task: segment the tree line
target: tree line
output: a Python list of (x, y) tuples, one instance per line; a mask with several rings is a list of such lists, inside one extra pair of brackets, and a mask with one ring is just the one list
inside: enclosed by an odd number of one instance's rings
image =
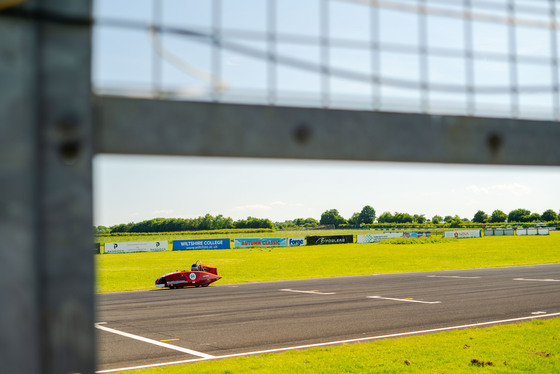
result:
[(457, 215), (444, 217), (437, 215), (427, 219), (424, 214), (395, 213), (385, 212), (378, 217), (374, 208), (369, 205), (365, 205), (360, 212), (355, 212), (348, 220), (341, 216), (337, 209), (330, 209), (322, 213), (319, 221), (313, 218), (300, 218), (274, 223), (269, 219), (251, 217), (235, 221), (231, 218), (222, 215), (214, 216), (209, 214), (193, 219), (171, 218), (157, 218), (136, 223), (121, 224), (109, 227), (103, 226), (94, 227), (94, 232), (98, 234), (119, 233), (141, 233), (237, 229), (295, 229), (304, 227), (331, 226), (342, 228), (372, 227), (376, 224), (413, 224), (431, 224), (435, 225), (447, 224), (451, 227), (457, 227), (470, 223), (484, 224), (489, 223), (507, 223), (549, 222), (558, 221), (560, 215), (550, 208), (541, 214), (531, 212), (525, 209), (516, 209), (507, 214), (500, 210), (494, 210), (490, 215), (481, 210), (476, 212), (472, 219), (462, 218)]
[(214, 216), (207, 214), (205, 216), (192, 219), (172, 218), (157, 218), (136, 223), (120, 224), (109, 227), (101, 226), (96, 227), (95, 231), (97, 234), (116, 233), (139, 233), (162, 232), (193, 231), (212, 230), (235, 229), (253, 229), (258, 228), (273, 229), (274, 225), (271, 220), (251, 217), (235, 221), (231, 218), (222, 215)]

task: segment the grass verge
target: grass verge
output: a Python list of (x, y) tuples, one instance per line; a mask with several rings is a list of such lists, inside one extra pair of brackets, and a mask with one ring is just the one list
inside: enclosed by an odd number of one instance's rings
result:
[[(240, 249), (205, 251), (187, 251), (96, 255), (97, 271), (97, 289), (101, 292), (150, 289), (158, 276), (171, 271), (188, 268), (196, 259), (217, 267), (221, 276), (220, 284), (330, 276), (460, 269), (524, 265), (560, 262), (560, 232), (547, 236), (525, 237), (491, 237), (457, 240), (439, 240), (365, 244), (355, 244), (257, 249)], [(471, 329), (334, 347), (330, 347), (205, 362), (137, 371), (142, 374), (167, 373), (373, 373), (464, 373), (482, 372), (503, 373), (560, 373), (560, 318), (479, 329)], [(158, 237), (154, 239), (128, 237), (129, 241), (185, 239)], [(296, 236), (284, 233), (273, 233), (275, 237)]]
[(187, 269), (198, 259), (207, 264), (218, 267), (219, 274), (223, 277), (218, 284), (310, 278), (370, 274), (443, 270), (509, 266), (560, 262), (560, 232), (555, 232), (548, 236), (535, 236), (487, 237), (471, 239), (429, 240), (418, 246), (418, 240), (405, 244), (378, 243), (364, 244), (348, 244), (313, 246), (191, 251), (174, 251), (122, 254), (105, 254), (96, 256), (97, 292), (129, 291), (154, 288), (155, 278), (171, 271)]
[(306, 373), (460, 373), (560, 373), (560, 318), (546, 320), (537, 320), (523, 323), (432, 334), (333, 347), (314, 348), (303, 351), (291, 351), (283, 353), (202, 362), (190, 364), (132, 371), (141, 374), (218, 373), (277, 373), (281, 374)]

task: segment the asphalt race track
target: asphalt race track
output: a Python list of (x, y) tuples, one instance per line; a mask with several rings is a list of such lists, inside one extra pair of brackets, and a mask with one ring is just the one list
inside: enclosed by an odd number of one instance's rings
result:
[(485, 326), (497, 323), (519, 322), (535, 318), (548, 318), (560, 315), (560, 264), (450, 271), (391, 274), (225, 285), (214, 284), (207, 288), (165, 289), (132, 292), (97, 294), (98, 372), (103, 373), (137, 367), (210, 359), (272, 351), (373, 340), (381, 338), (442, 331), (475, 325)]

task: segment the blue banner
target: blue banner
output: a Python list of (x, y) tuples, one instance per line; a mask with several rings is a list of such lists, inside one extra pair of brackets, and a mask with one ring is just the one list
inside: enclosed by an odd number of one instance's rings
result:
[(240, 238), (238, 239), (234, 239), (234, 247), (237, 248), (260, 247), (287, 247), (287, 238)]
[(173, 240), (173, 250), (193, 250), (216, 249), (230, 249), (230, 238), (222, 238), (220, 239), (206, 239), (184, 240)]

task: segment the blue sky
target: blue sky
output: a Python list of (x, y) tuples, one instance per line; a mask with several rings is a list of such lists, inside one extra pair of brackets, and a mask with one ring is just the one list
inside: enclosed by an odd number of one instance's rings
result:
[(322, 212), (335, 208), (347, 219), (367, 205), (374, 207), (378, 216), (385, 211), (424, 214), (429, 218), (435, 215), (456, 215), (471, 219), (479, 208), (489, 214), (496, 208), (506, 213), (517, 208), (524, 208), (540, 214), (548, 209), (560, 210), (560, 172), (557, 168), (543, 167), (486, 166), (330, 161), (235, 159), (191, 157), (159, 157), (102, 155), (96, 157), (94, 164), (94, 224), (108, 226), (160, 217), (194, 218), (208, 213), (214, 216), (221, 214), (235, 220), (249, 217), (268, 218), (274, 221), (311, 217), (319, 220)]
[[(335, 73), (324, 79), (319, 70), (307, 70), (284, 64), (270, 65), (265, 58), (255, 58), (228, 48), (216, 52), (208, 41), (171, 34), (160, 36), (159, 42), (167, 57), (163, 58), (155, 53), (155, 42), (146, 30), (102, 26), (106, 19), (131, 20), (149, 24), (156, 20), (153, 0), (96, 0), (94, 10), (98, 25), (94, 30), (92, 79), (95, 92), (145, 96), (158, 87), (180, 99), (209, 100), (218, 92), (204, 77), (217, 73), (226, 90), (220, 92), (219, 99), (225, 102), (268, 103), (271, 99), (277, 105), (322, 106), (326, 96), (331, 107), (415, 112), (421, 109), (422, 99), (427, 99), (429, 112), (465, 115), (469, 107), (469, 99), (465, 90), (454, 92), (439, 91), (435, 85), (447, 84), (464, 88), (468, 83), (468, 68), (472, 68), (473, 85), (501, 88), (501, 93), (474, 95), (474, 115), (509, 117), (515, 111), (523, 118), (552, 119), (554, 114), (552, 87), (554, 83), (551, 63), (551, 29), (516, 25), (516, 80), (521, 87), (534, 86), (544, 88), (543, 92), (531, 95), (522, 88), (515, 98), (510, 93), (512, 78), (509, 51), (509, 25), (499, 22), (472, 21), (473, 51), (477, 56), (470, 66), (464, 57), (467, 42), (464, 18), (438, 16), (441, 12), (461, 13), (463, 2), (426, 1), (432, 13), (428, 13), (425, 44), (429, 51), (425, 76), (432, 88), (424, 96), (418, 88), (422, 77), (422, 59), (418, 56), (420, 20), (417, 13), (383, 7), (376, 11), (357, 0), (328, 0), (328, 50), (321, 49), (321, 0), (277, 0), (274, 12), (276, 44), (269, 44), (268, 2), (263, 0), (221, 0), (220, 27), (224, 41), (265, 55), (271, 53), (303, 63), (358, 73), (365, 77), (380, 76), (386, 83), (375, 87), (367, 80), (347, 79)], [(250, 216), (280, 221), (288, 219), (313, 217), (319, 219), (322, 212), (335, 207), (346, 219), (366, 205), (373, 205), (378, 215), (385, 211), (432, 215), (459, 215), (470, 219), (479, 208), (490, 214), (495, 208), (507, 212), (521, 207), (541, 214), (546, 209), (560, 210), (560, 172), (558, 168), (477, 166), (355, 162), (263, 160), (186, 157), (155, 157), (98, 155), (94, 161), (94, 224), (107, 226), (160, 217), (194, 218), (208, 213), (240, 219)], [(164, 25), (210, 34), (214, 29), (212, 6), (218, 2), (199, 0), (163, 0), (160, 20)], [(519, 0), (516, 15), (520, 23), (539, 19), (539, 13), (548, 14), (549, 1)], [(506, 0), (473, 1), (473, 12), (499, 20), (507, 18)], [(379, 16), (378, 38), (383, 48), (379, 54), (369, 47), (373, 41), (371, 21)], [(386, 0), (379, 3), (399, 6), (417, 4), (411, 0)], [(403, 81), (410, 87), (404, 88), (390, 83), (393, 79)]]

